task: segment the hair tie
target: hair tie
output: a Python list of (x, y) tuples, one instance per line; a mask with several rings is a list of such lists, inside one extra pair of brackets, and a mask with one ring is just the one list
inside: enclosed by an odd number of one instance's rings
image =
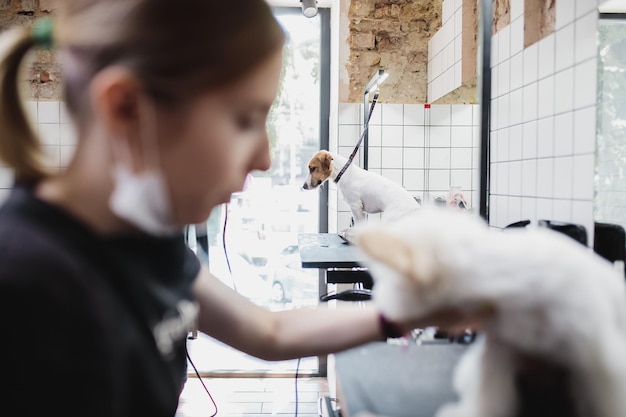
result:
[(53, 47), (53, 20), (49, 17), (45, 17), (37, 20), (33, 25), (32, 30), (32, 34), (35, 45), (39, 47), (50, 49)]

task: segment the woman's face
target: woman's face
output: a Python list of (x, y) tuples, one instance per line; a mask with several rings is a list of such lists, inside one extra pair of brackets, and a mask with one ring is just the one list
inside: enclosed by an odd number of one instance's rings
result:
[(205, 221), (214, 206), (230, 201), (231, 194), (242, 190), (247, 174), (255, 170), (268, 170), (270, 165), (269, 141), (266, 129), (266, 119), (271, 106), (276, 97), (282, 65), (282, 52), (278, 51), (244, 78), (228, 86), (202, 95), (183, 111), (175, 114), (159, 114), (159, 124), (162, 168), (167, 179), (176, 220), (182, 224)]

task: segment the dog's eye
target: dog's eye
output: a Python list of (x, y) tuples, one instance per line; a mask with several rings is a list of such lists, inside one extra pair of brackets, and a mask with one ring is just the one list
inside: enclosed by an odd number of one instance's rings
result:
[(311, 173), (315, 172), (316, 168), (317, 167), (313, 166), (309, 168), (310, 173)]

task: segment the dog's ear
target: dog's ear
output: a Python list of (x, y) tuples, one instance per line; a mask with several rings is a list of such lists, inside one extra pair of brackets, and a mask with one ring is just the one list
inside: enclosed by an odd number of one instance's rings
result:
[(322, 153), (324, 154), (320, 155), (320, 160), (322, 169), (326, 172), (330, 171), (331, 164), (333, 159), (331, 154), (327, 153)]
[(428, 286), (436, 279), (435, 263), (432, 254), (420, 251), (416, 248), (412, 247), (409, 243), (394, 235), (384, 230), (367, 230), (357, 234), (356, 243), (365, 253), (369, 257), (386, 265), (412, 280), (417, 284), (421, 286)]

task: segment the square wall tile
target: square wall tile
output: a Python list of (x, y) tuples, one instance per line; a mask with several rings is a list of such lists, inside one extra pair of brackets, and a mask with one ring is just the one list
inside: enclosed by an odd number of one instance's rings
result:
[(574, 94), (575, 102), (575, 108), (591, 106), (596, 104), (597, 86), (597, 63), (595, 59), (591, 59), (575, 66), (574, 73), (575, 90)]
[(382, 147), (382, 157), (381, 168), (386, 169), (393, 168), (397, 168), (402, 169), (403, 159), (403, 148), (390, 148)]
[(44, 123), (39, 123), (39, 136), (40, 140), (43, 145), (60, 145), (60, 125), (57, 123), (52, 124)]
[(466, 197), (468, 193), (466, 192), (473, 189), (472, 183), (473, 175), (473, 170), (452, 169), (450, 172), (451, 176), (450, 183), (452, 187), (460, 187)]
[(382, 125), (402, 125), (404, 116), (403, 104), (381, 104), (382, 110)]
[(595, 152), (596, 140), (596, 107), (590, 107), (578, 110), (574, 114), (574, 153), (577, 154), (591, 153)]
[(521, 173), (522, 177), (522, 184), (521, 182), (523, 196), (535, 197), (537, 194), (537, 159), (531, 159), (522, 161)]
[(338, 125), (338, 146), (350, 146), (354, 147), (358, 141), (360, 137), (361, 131), (361, 127), (358, 125)]
[(554, 163), (553, 158), (544, 158), (537, 160), (537, 196), (544, 198), (553, 198), (553, 183), (552, 179), (554, 178)]
[(510, 113), (509, 118), (509, 124), (512, 126), (520, 124), (523, 122), (523, 89), (518, 89), (509, 93), (509, 109)]
[(510, 90), (510, 60), (502, 62), (498, 67), (498, 71), (497, 96), (501, 96), (508, 93)]
[[(371, 116), (369, 124), (372, 125), (381, 125), (382, 123), (382, 108), (380, 104), (377, 104), (374, 108), (373, 112)], [(371, 103), (372, 102), (368, 103), (368, 112), (371, 107)]]
[(508, 162), (498, 163), (498, 178), (496, 184), (497, 184), (496, 193), (503, 195), (510, 195), (509, 184), (509, 169), (510, 165)]
[(428, 184), (429, 190), (449, 190), (450, 186), (450, 170), (430, 170), (428, 177)]
[(394, 146), (401, 147), (403, 144), (403, 126), (398, 126), (382, 125), (382, 146), (385, 147), (390, 146)]
[(523, 81), (524, 85), (526, 85), (537, 81), (538, 77), (538, 62), (539, 58), (538, 51), (539, 53), (538, 43), (534, 43), (534, 44), (523, 50)]
[(512, 57), (510, 61), (510, 90), (513, 91), (522, 87), (523, 85), (523, 53), (518, 53)]
[(403, 167), (405, 170), (410, 169), (423, 169), (425, 166), (425, 160), (424, 162), (425, 155), (424, 148), (404, 148), (402, 153), (403, 161)]
[[(382, 146), (382, 125), (370, 125), (368, 128), (368, 142), (369, 146)], [(358, 138), (354, 140), (353, 147), (358, 139)]]
[(575, 8), (572, 0), (556, 0), (555, 20), (555, 24), (556, 30), (574, 21), (575, 17)]
[(537, 127), (537, 121), (526, 123), (523, 126), (523, 136), (522, 155), (523, 159), (535, 158), (537, 155), (537, 138), (538, 134)]
[(38, 107), (38, 123), (60, 123), (60, 106), (59, 102), (55, 101), (46, 102), (42, 101), (37, 103)]
[(472, 115), (472, 110), (473, 110), (471, 105), (451, 105), (451, 126), (473, 126)]
[(524, 0), (511, 0), (510, 3), (510, 11), (511, 21), (515, 21), (519, 18), (523, 18), (524, 12)]
[(598, 20), (597, 13), (593, 12), (594, 13), (589, 13), (577, 19), (575, 23), (575, 62), (578, 63), (588, 59), (595, 58), (597, 54), (597, 22)]
[(500, 36), (498, 57), (500, 62), (504, 62), (510, 58), (510, 25), (506, 26), (499, 31)]
[(509, 160), (514, 161), (522, 159), (523, 145), (523, 129), (522, 125), (517, 125), (510, 128), (509, 133)]
[(554, 123), (555, 123), (554, 128), (555, 133), (554, 136), (554, 140), (555, 144), (554, 151), (555, 156), (559, 156), (572, 155), (574, 152), (574, 119), (573, 112), (567, 112), (555, 116)]
[(498, 55), (499, 47), (500, 36), (500, 32), (499, 32), (492, 36), (491, 49), (491, 66), (493, 67), (499, 63), (500, 59)]
[(521, 220), (522, 212), (522, 199), (519, 197), (509, 197), (507, 215), (508, 218), (506, 222), (508, 224)]
[(593, 201), (572, 201), (572, 216), (571, 220), (573, 223), (580, 224), (586, 227), (588, 234), (593, 228)]
[(554, 197), (562, 199), (572, 199), (572, 182), (574, 166), (573, 165), (573, 157), (569, 156), (564, 157), (559, 157), (554, 159)]
[(491, 163), (490, 167), (489, 184), (489, 194), (492, 195), (498, 194), (498, 182), (500, 178), (499, 168), (501, 164), (497, 163)]
[(339, 125), (347, 125), (345, 124), (360, 125), (361, 123), (361, 105), (354, 103), (338, 103), (338, 121)]
[(556, 221), (565, 222), (571, 222), (572, 214), (572, 200), (557, 200), (559, 199), (553, 201), (553, 209), (552, 220)]
[(471, 148), (451, 148), (450, 159), (450, 167), (453, 169), (472, 169), (472, 159), (473, 153)]
[(451, 147), (455, 148), (466, 147), (473, 147), (473, 133), (474, 127), (466, 126), (452, 126), (450, 130), (451, 130)]
[(403, 124), (406, 126), (421, 126), (425, 125), (424, 120), (424, 111), (425, 113), (424, 105), (420, 104), (405, 104), (403, 108)]
[(512, 20), (510, 26), (511, 30), (510, 37), (510, 41), (511, 55), (514, 55), (520, 52), (524, 49), (524, 18)]
[(451, 148), (431, 148), (429, 158), (429, 169), (449, 169), (451, 165)]
[(498, 132), (497, 139), (497, 146), (495, 154), (497, 156), (497, 160), (501, 162), (504, 161), (509, 161), (509, 129), (503, 129)]
[(403, 173), (402, 169), (387, 169), (383, 168), (382, 170), (381, 168), (381, 175), (387, 178), (400, 185), (402, 185), (403, 181)]
[(540, 79), (550, 75), (554, 73), (555, 63), (555, 37), (554, 32), (537, 43), (539, 48), (538, 55), (538, 78)]
[(510, 126), (510, 97), (508, 94), (503, 96), (498, 99), (498, 110), (497, 114), (498, 126), (501, 128)]
[(407, 190), (412, 191), (420, 191), (424, 190), (424, 169), (405, 169), (404, 172), (403, 185)]
[(598, 0), (575, 0), (576, 13), (576, 17), (580, 17), (592, 11), (597, 8), (598, 4)]
[(572, 66), (560, 72), (555, 75), (555, 88), (554, 92), (555, 96), (555, 104), (554, 109), (557, 114), (572, 110), (574, 106), (574, 70)]
[(519, 196), (522, 195), (522, 161), (514, 161), (509, 164), (509, 195)]
[[(338, 154), (347, 158), (349, 158), (354, 149), (354, 147), (344, 147), (340, 146), (339, 148), (338, 146), (337, 152)], [(362, 148), (358, 150), (355, 156), (354, 162), (361, 161), (361, 155)], [(359, 167), (363, 165), (359, 163)]]
[(554, 121), (553, 117), (549, 117), (544, 119), (540, 119), (538, 122), (537, 149), (537, 157), (541, 158), (544, 157), (550, 157), (554, 155)]
[(378, 146), (368, 146), (368, 168), (371, 169), (378, 168), (382, 168), (382, 148)]
[(449, 126), (451, 123), (451, 105), (431, 105), (430, 112), (430, 126)]
[(424, 147), (425, 128), (426, 130), (429, 127), (419, 126), (404, 126), (403, 131), (403, 147)]
[(554, 115), (554, 103), (555, 99), (554, 84), (554, 76), (549, 76), (538, 81), (538, 102), (537, 117), (541, 118)]
[(574, 63), (574, 24), (570, 24), (556, 31), (556, 44), (555, 70), (558, 71), (571, 67)]
[(595, 159), (593, 154), (588, 155), (578, 155), (574, 156), (573, 164), (576, 168), (573, 174), (573, 198), (575, 199), (592, 200), (594, 195), (594, 180), (595, 168), (594, 163)]
[(534, 224), (536, 224), (537, 217), (536, 216), (536, 198), (521, 198), (521, 207), (520, 220), (530, 220)]
[(451, 126), (432, 126), (429, 130), (429, 147), (450, 147), (451, 139)]
[(553, 200), (551, 199), (539, 198), (535, 201), (537, 201), (537, 209), (536, 207), (537, 215), (537, 219), (552, 220), (553, 212)]
[(528, 122), (537, 119), (538, 95), (538, 85), (535, 81), (535, 83), (529, 84), (523, 87), (523, 121)]

